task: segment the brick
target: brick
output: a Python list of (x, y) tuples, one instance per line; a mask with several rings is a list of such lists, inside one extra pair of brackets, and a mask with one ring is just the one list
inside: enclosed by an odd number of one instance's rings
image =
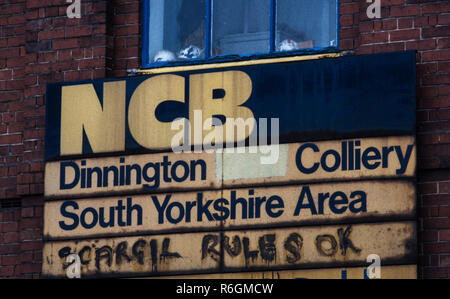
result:
[(429, 98), (436, 97), (438, 94), (438, 87), (432, 86), (423, 86), (417, 89), (417, 96), (422, 98), (425, 97)]
[[(435, 217), (439, 216), (440, 208), (438, 207), (423, 207), (420, 212), (421, 217), (425, 217), (426, 218), (431, 217)], [(428, 228), (427, 226), (426, 228)]]
[(435, 266), (439, 266), (439, 255), (431, 255), (430, 258), (430, 265), (431, 267)]
[(27, 0), (27, 8), (38, 8), (43, 7), (50, 6), (52, 5), (52, 1), (50, 0)]
[[(449, 107), (447, 106), (450, 102), (450, 98), (446, 96), (442, 96), (444, 97), (427, 98), (419, 99), (418, 107), (422, 109), (438, 109), (442, 107)], [(419, 126), (420, 132), (429, 132), (431, 131), (440, 129), (440, 127), (444, 127), (445, 126), (440, 124), (442, 123), (420, 123)]]
[(25, 44), (25, 37), (21, 36), (18, 36), (14, 37), (10, 37), (7, 39), (7, 43), (8, 47), (16, 47), (21, 46)]
[(440, 167), (440, 161), (439, 157), (423, 156), (419, 156), (418, 159), (418, 168), (422, 170), (427, 170), (436, 169)]
[[(443, 134), (439, 134), (439, 142), (442, 143), (450, 143), (450, 133), (441, 133)], [(437, 113), (441, 119), (442, 118), (449, 119), (450, 111), (448, 110), (446, 111), (442, 111), (440, 114), (439, 112)], [(446, 114), (446, 118), (445, 116)]]
[[(438, 75), (434, 75), (424, 76), (422, 79), (423, 84), (426, 85), (435, 85), (446, 84), (450, 84), (450, 75), (444, 74), (440, 74)], [(449, 107), (447, 106), (440, 106), (443, 107)]]
[(40, 263), (28, 263), (26, 264), (22, 264), (20, 265), (21, 273), (40, 273), (41, 271), (42, 264)]
[(438, 44), (437, 48), (439, 49), (443, 49), (450, 48), (450, 38), (441, 38), (438, 40)]
[(10, 222), (6, 223), (2, 223), (0, 228), (0, 232), (6, 233), (11, 232), (17, 232), (19, 228), (18, 223), (19, 222)]
[(390, 9), (390, 17), (397, 17), (412, 16), (416, 16), (420, 14), (420, 7), (417, 5), (406, 5), (408, 6), (404, 6), (392, 7)]
[(421, 76), (425, 75), (426, 74), (432, 74), (437, 72), (438, 67), (437, 63), (425, 63), (423, 64), (418, 64), (417, 67), (417, 73)]
[(42, 40), (50, 40), (55, 39), (64, 38), (65, 34), (65, 30), (63, 29), (57, 29), (55, 30), (44, 30), (39, 32), (39, 39)]
[[(16, 222), (20, 220), (20, 211), (19, 209), (15, 209), (13, 210), (6, 211), (2, 213), (1, 212), (2, 217), (2, 221), (5, 222)], [(1, 232), (1, 228), (0, 230)]]
[(439, 61), (450, 60), (450, 49), (448, 50), (439, 50), (426, 52), (422, 53), (422, 60), (423, 62), (432, 61)]
[(403, 51), (405, 48), (405, 43), (403, 42), (395, 42), (397, 43), (383, 44), (367, 45), (363, 45), (356, 50), (357, 54), (370, 54), (386, 52), (392, 52)]
[(438, 86), (438, 95), (442, 95), (442, 96), (446, 95), (450, 95), (450, 86), (446, 86), (442, 85), (444, 86)]
[(448, 73), (450, 73), (450, 62), (441, 62), (438, 64), (438, 68), (439, 72)]
[(10, 80), (12, 77), (12, 70), (0, 70), (0, 80)]
[(450, 26), (444, 26), (440, 27), (435, 27), (427, 28), (423, 28), (422, 33), (422, 38), (441, 37), (445, 37), (450, 36)]
[(376, 20), (378, 21), (374, 21), (374, 31), (381, 31), (382, 29), (382, 21), (380, 20)]
[(18, 254), (16, 253), (20, 251), (20, 244), (9, 244), (4, 243), (0, 244), (0, 253), (1, 255), (12, 254)]
[(376, 33), (362, 34), (361, 37), (361, 43), (364, 44), (382, 43), (388, 41), (389, 35), (387, 32), (378, 32)]
[(424, 242), (437, 242), (439, 238), (439, 233), (436, 231), (431, 231), (427, 230), (427, 231), (422, 232), (421, 237), (421, 241)]
[(92, 34), (92, 27), (90, 26), (83, 26), (81, 27), (66, 27), (65, 32), (66, 30), (66, 37), (69, 38), (85, 36), (88, 36)]
[(440, 255), (439, 258), (439, 266), (450, 266), (450, 255)]
[(42, 226), (42, 219), (40, 218), (23, 218), (21, 221), (20, 225), (21, 229), (30, 228), (39, 227), (41, 224)]
[(410, 41), (406, 42), (406, 50), (417, 50), (421, 51), (430, 50), (436, 49), (436, 40), (434, 39), (430, 39), (428, 40), (420, 40)]
[(44, 193), (44, 184), (42, 183), (36, 183), (38, 184), (34, 184), (30, 185), (30, 191), (29, 195), (42, 194)]
[(439, 192), (442, 193), (450, 193), (450, 182), (440, 182), (439, 185)]
[(353, 40), (349, 39), (345, 39), (347, 40), (341, 40), (340, 43), (340, 49), (341, 51), (350, 50), (354, 48), (354, 45)]
[(418, 184), (418, 187), (420, 194), (433, 194), (437, 193), (438, 187), (436, 183), (420, 183), (422, 184)]
[(29, 208), (22, 208), (22, 217), (25, 218), (30, 218), (34, 216), (34, 209), (31, 207), (27, 207)]
[(398, 19), (398, 29), (403, 29), (412, 28), (413, 26), (413, 18), (400, 18), (402, 19)]
[(444, 3), (430, 4), (426, 4), (422, 6), (422, 13), (425, 14), (435, 14), (450, 13), (450, 3), (446, 2), (442, 2)]
[(358, 36), (359, 32), (356, 28), (343, 28), (345, 29), (340, 29), (340, 38), (343, 39), (349, 38), (353, 38)]
[(12, 25), (23, 24), (25, 23), (26, 19), (24, 15), (15, 15), (7, 18), (7, 21), (8, 25)]
[(424, 219), (423, 225), (425, 229), (446, 229), (450, 228), (450, 218), (430, 218), (428, 219)]
[(423, 273), (424, 277), (431, 279), (432, 278), (446, 278), (450, 277), (450, 267), (446, 268), (424, 268)]
[(389, 37), (390, 41), (394, 41), (407, 40), (419, 39), (420, 37), (420, 30), (418, 29), (412, 29), (408, 30), (401, 30), (393, 31), (389, 33)]
[(366, 21), (364, 22), (360, 22), (359, 27), (359, 31), (362, 32), (366, 33), (367, 32), (373, 32), (374, 30), (374, 22), (372, 21)]
[[(135, 12), (139, 12), (140, 8), (140, 7), (139, 3), (135, 2), (133, 3), (128, 3), (125, 5), (121, 5), (117, 7), (116, 8), (116, 13), (119, 14), (126, 14)], [(347, 12), (349, 8), (347, 7), (344, 10), (344, 6), (343, 4), (341, 7), (341, 14), (351, 14)], [(358, 12), (359, 10), (359, 4), (355, 3), (353, 6), (352, 10), (354, 10), (354, 12)], [(348, 6), (349, 5), (344, 5), (346, 6)]]
[(441, 25), (446, 25), (450, 24), (450, 14), (440, 14), (438, 17), (438, 24)]
[(427, 16), (415, 16), (414, 18), (413, 25), (414, 23), (414, 28), (420, 28), (424, 27), (429, 26), (429, 17)]
[(12, 277), (14, 274), (14, 266), (4, 266), (0, 267), (0, 277)]
[(24, 253), (23, 253), (19, 256), (20, 262), (21, 263), (29, 263), (33, 262), (33, 253), (31, 252), (26, 252)]
[(342, 4), (340, 7), (340, 13), (341, 15), (345, 15), (357, 13), (359, 12), (359, 4), (357, 3), (352, 3), (348, 4)]
[(36, 53), (44, 51), (48, 51), (51, 50), (52, 46), (52, 41), (50, 40), (43, 40), (45, 41), (34, 42), (30, 42), (26, 44), (26, 52), (29, 53)]
[(0, 145), (11, 144), (17, 144), (22, 142), (22, 136), (18, 134), (13, 134), (15, 135), (6, 135), (0, 136)]
[(76, 38), (71, 38), (73, 39), (54, 40), (53, 43), (53, 49), (56, 50), (74, 48), (78, 48), (79, 46), (79, 40)]
[(424, 249), (424, 253), (431, 254), (436, 253), (434, 254), (446, 253), (450, 252), (450, 243), (430, 243), (428, 244), (424, 244), (423, 247)]
[(450, 241), (450, 230), (441, 230), (439, 233), (439, 240), (442, 242), (446, 241)]
[(42, 241), (25, 241), (20, 244), (20, 249), (23, 251), (27, 251), (38, 250), (42, 249), (43, 244)]
[(4, 234), (3, 239), (5, 243), (19, 243), (20, 239), (20, 233), (16, 232), (9, 232)]
[(134, 35), (138, 35), (140, 31), (140, 27), (137, 23), (136, 25), (130, 25), (122, 26), (116, 29), (115, 33), (117, 36), (126, 35), (124, 36)]
[(389, 19), (387, 20), (383, 20), (382, 23), (382, 29), (385, 30), (392, 30), (397, 29), (397, 19)]
[(38, 217), (42, 217), (43, 215), (43, 207), (35, 207), (35, 216)]
[(438, 216), (441, 217), (449, 217), (450, 215), (450, 206), (443, 206), (439, 207), (439, 212)]
[(340, 19), (340, 25), (341, 27), (345, 27), (352, 26), (354, 24), (353, 21), (353, 16), (351, 15), (344, 15), (346, 16), (341, 16)]
[(17, 187), (17, 193), (20, 195), (27, 195), (31, 192), (30, 191), (29, 185), (24, 185), (18, 184)]

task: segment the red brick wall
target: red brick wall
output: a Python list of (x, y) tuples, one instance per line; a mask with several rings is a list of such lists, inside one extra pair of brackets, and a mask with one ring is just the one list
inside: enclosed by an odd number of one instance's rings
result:
[(340, 23), (341, 50), (353, 51), (357, 54), (410, 50), (417, 50), (417, 114), (418, 156), (419, 167), (418, 174), (419, 234), (420, 276), (424, 278), (450, 278), (450, 121), (450, 2), (431, 0), (382, 0), (381, 19), (368, 19), (366, 11), (370, 4), (363, 1), (341, 0)]
[(82, 19), (69, 19), (66, 14), (68, 3), (64, 0), (0, 0), (0, 277), (39, 277), (41, 271), (42, 249), (42, 231), (45, 118), (45, 93), (46, 83), (51, 82), (71, 81), (127, 75), (127, 69), (138, 68), (140, 25), (140, 5), (138, 0), (121, 1), (95, 0), (82, 0)]
[[(82, 19), (70, 19), (66, 17), (67, 0), (0, 0), (0, 277), (39, 277), (42, 257), (42, 224), (45, 116), (45, 83), (50, 82), (69, 81), (110, 77), (125, 77), (128, 70), (138, 68), (140, 61), (140, 0), (82, 0)], [(341, 50), (362, 54), (394, 51), (417, 50), (417, 102), (419, 165), (418, 178), (420, 278), (450, 278), (450, 70), (450, 2), (431, 0), (382, 0), (382, 18), (371, 20), (366, 16), (367, 0), (341, 0), (340, 13), (340, 28)]]
[(113, 5), (110, 6), (110, 20), (113, 26), (109, 26), (108, 30), (111, 36), (112, 46), (109, 51), (110, 55), (109, 55), (111, 63), (108, 67), (108, 76), (113, 77), (123, 77), (127, 76), (127, 70), (138, 69), (140, 61), (140, 34), (141, 30), (140, 13), (141, 6), (140, 1), (132, 0), (115, 0)]

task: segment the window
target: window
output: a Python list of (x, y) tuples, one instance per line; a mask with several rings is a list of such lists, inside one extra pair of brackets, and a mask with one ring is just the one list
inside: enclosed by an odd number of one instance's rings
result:
[(243, 55), (251, 53), (268, 53), (270, 50), (270, 44), (269, 40), (270, 32), (270, 0), (213, 0), (212, 33), (212, 56), (231, 54), (238, 54)]
[(337, 6), (337, 0), (144, 0), (144, 11), (143, 62), (144, 67), (171, 64), (186, 61), (205, 60), (241, 56), (260, 56), (289, 54), (309, 51), (336, 51), (338, 45)]

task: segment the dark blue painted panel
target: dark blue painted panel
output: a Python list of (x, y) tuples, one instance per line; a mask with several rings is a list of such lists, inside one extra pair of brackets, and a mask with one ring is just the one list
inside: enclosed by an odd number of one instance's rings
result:
[[(280, 118), (280, 142), (290, 142), (400, 135), (415, 135), (415, 111), (416, 107), (415, 94), (415, 52), (409, 52), (388, 53), (372, 55), (354, 56), (297, 62), (266, 64), (250, 66), (240, 66), (208, 70), (179, 72), (175, 74), (189, 78), (191, 74), (237, 70), (246, 72), (253, 81), (253, 93), (245, 105), (253, 111), (256, 119), (265, 118)], [(104, 81), (127, 80), (127, 104), (137, 86), (152, 76), (142, 76), (125, 79), (109, 79), (84, 82), (49, 84), (47, 91), (47, 119), (46, 158), (50, 160), (59, 158), (61, 86), (85, 83), (93, 83), (101, 99)], [(157, 109), (156, 113), (159, 121), (170, 121), (178, 117), (188, 117), (189, 98), (185, 104), (163, 103)], [(127, 128), (126, 153), (150, 152), (136, 144)], [(89, 146), (85, 145), (85, 154), (90, 156)]]

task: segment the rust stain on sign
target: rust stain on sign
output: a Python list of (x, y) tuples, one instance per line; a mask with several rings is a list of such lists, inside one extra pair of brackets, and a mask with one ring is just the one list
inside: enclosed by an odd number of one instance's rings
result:
[(181, 274), (233, 272), (241, 270), (248, 271), (267, 271), (283, 269), (322, 268), (329, 268), (365, 265), (367, 256), (377, 253), (385, 263), (410, 264), (416, 261), (416, 227), (414, 222), (398, 223), (360, 224), (350, 225), (240, 231), (220, 233), (190, 233), (175, 235), (102, 239), (85, 241), (48, 242), (44, 245), (43, 256), (43, 275), (47, 277), (65, 277), (70, 265), (66, 262), (69, 255), (76, 254), (80, 257), (82, 277), (118, 277), (155, 276), (175, 274)]
[(62, 238), (69, 239), (104, 236), (117, 236), (121, 234), (159, 234), (169, 232), (213, 231), (218, 229), (261, 227), (273, 225), (291, 226), (370, 221), (378, 219), (414, 217), (416, 202), (414, 185), (410, 181), (395, 181), (371, 181), (302, 185), (282, 187), (235, 189), (186, 193), (160, 194), (62, 201), (46, 201), (44, 212), (44, 236), (49, 239)]

